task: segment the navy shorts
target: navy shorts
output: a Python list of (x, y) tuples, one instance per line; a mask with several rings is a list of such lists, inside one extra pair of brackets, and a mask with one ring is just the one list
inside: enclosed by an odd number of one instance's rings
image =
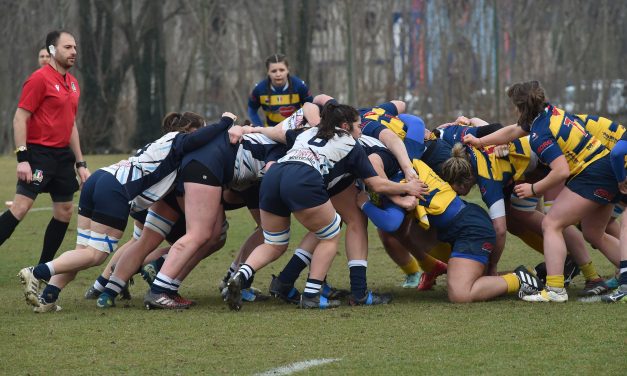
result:
[(568, 181), (566, 185), (570, 190), (582, 197), (600, 204), (616, 203), (620, 200), (622, 196), (619, 191), (618, 184), (611, 168), (609, 154), (590, 164), (580, 173)]
[(268, 171), (262, 180), (260, 191), (260, 209), (284, 217), (289, 217), (291, 213), (297, 211), (318, 206), (323, 204), (329, 200), (329, 196), (326, 190), (323, 178), (318, 171), (310, 166), (300, 163), (275, 163)]
[(123, 231), (125, 229), (130, 211), (129, 199), (126, 194), (123, 187), (117, 179), (111, 174), (103, 170), (98, 170), (90, 176), (83, 186), (80, 196), (79, 203), (78, 214), (85, 217), (89, 218), (93, 221)]
[(28, 144), (28, 161), (32, 170), (32, 179), (30, 183), (20, 180), (17, 181), (16, 193), (26, 196), (34, 200), (39, 193), (50, 193), (53, 202), (72, 202), (74, 194), (79, 188), (75, 170), (75, 155), (69, 147), (61, 148), (55, 148), (32, 144)]
[(490, 254), (494, 247), (496, 240), (496, 236), (491, 219), (484, 209), (477, 205), (472, 203), (466, 203), (466, 207), (461, 210), (448, 226), (442, 228), (438, 228), (438, 240), (450, 243), (452, 248), (451, 258), (456, 257), (470, 259), (481, 263), (485, 265), (489, 260)]

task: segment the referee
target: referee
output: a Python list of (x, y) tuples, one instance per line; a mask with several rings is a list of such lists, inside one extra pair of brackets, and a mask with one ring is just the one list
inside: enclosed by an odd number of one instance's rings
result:
[(13, 122), (17, 161), (17, 183), (16, 194), (11, 207), (0, 216), (0, 246), (9, 238), (19, 223), (31, 208), (38, 194), (44, 192), (49, 193), (53, 202), (53, 217), (46, 228), (42, 252), (38, 263), (44, 263), (52, 260), (62, 242), (73, 213), (73, 197), (79, 186), (76, 178), (75, 167), (82, 185), (90, 174), (80, 148), (79, 136), (75, 120), (80, 93), (77, 79), (67, 72), (75, 63), (77, 53), (75, 38), (67, 31), (53, 31), (46, 36), (46, 45), (51, 58), (49, 63), (33, 73), (24, 84)]

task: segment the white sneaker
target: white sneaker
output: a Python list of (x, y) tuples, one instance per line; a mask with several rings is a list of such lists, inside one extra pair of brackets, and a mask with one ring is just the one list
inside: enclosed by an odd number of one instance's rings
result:
[(39, 300), (38, 296), (39, 292), (40, 282), (33, 274), (33, 267), (28, 267), (21, 269), (17, 276), (20, 278), (21, 283), (24, 287), (24, 296), (27, 303), (35, 307), (39, 307)]
[(558, 302), (560, 303), (568, 301), (568, 296), (567, 292), (565, 288), (556, 288), (547, 287), (539, 292), (535, 294), (522, 296), (522, 300), (530, 302)]
[(37, 306), (32, 309), (36, 313), (57, 312), (63, 309), (54, 302), (52, 303), (47, 303), (42, 299), (44, 298), (39, 298)]

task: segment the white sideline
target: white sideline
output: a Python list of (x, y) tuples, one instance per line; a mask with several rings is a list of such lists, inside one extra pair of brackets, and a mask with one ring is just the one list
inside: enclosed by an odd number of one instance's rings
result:
[(258, 373), (253, 376), (267, 376), (288, 375), (305, 370), (309, 368), (318, 366), (338, 361), (342, 359), (330, 358), (324, 359), (316, 359), (293, 363), (288, 365), (272, 369), (262, 373)]

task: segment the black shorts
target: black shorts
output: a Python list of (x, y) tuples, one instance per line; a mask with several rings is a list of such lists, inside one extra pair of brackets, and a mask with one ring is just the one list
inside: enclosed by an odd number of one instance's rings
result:
[(28, 151), (28, 161), (31, 167), (33, 174), (31, 184), (21, 180), (17, 181), (16, 193), (26, 196), (34, 200), (39, 193), (50, 193), (53, 202), (68, 202), (73, 201), (74, 194), (79, 188), (74, 165), (76, 161), (74, 154), (69, 147), (63, 148), (55, 148), (32, 144), (27, 145)]
[(207, 166), (196, 160), (192, 160), (183, 167), (180, 173), (179, 183), (176, 191), (177, 196), (184, 196), (184, 183), (195, 183), (204, 185), (221, 187), (222, 185), (220, 181), (210, 170)]

